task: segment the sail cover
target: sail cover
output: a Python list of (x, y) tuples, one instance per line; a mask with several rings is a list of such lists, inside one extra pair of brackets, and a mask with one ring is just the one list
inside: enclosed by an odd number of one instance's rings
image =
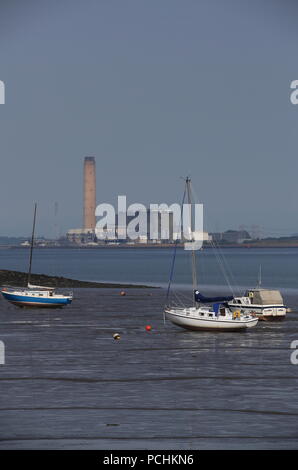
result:
[(197, 289), (194, 293), (196, 303), (197, 302), (206, 303), (223, 302), (227, 302), (233, 300), (233, 296), (229, 296), (223, 297), (225, 296), (217, 297), (206, 297), (201, 294)]

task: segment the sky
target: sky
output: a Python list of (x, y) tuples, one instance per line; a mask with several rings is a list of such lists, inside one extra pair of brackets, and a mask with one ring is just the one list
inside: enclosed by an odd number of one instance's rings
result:
[[(0, 0), (0, 78), (5, 84), (5, 104), (0, 106), (0, 235), (27, 236), (31, 231), (34, 201), (38, 202), (37, 235), (51, 236), (65, 233), (68, 229), (82, 227), (82, 173), (84, 156), (95, 156), (97, 169), (97, 203), (116, 203), (118, 195), (126, 195), (129, 203), (173, 203), (181, 201), (183, 190), (182, 176), (190, 175), (198, 202), (204, 204), (205, 230), (222, 231), (233, 228), (258, 226), (263, 235), (280, 236), (298, 232), (297, 138), (298, 108), (290, 102), (290, 83), (298, 78), (297, 39), (297, 2), (287, 0)], [(58, 203), (58, 212), (55, 216), (55, 203)]]

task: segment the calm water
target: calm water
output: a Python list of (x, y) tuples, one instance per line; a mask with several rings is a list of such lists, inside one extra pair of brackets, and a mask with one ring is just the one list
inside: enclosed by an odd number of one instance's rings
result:
[[(33, 266), (33, 272), (70, 277), (83, 280), (146, 283), (157, 285), (166, 285), (168, 281), (173, 253), (173, 249), (163, 249), (108, 248), (104, 249), (36, 249), (34, 253)], [(288, 289), (298, 289), (298, 249), (292, 248), (290, 249), (223, 249), (219, 253), (209, 248), (199, 253), (197, 257), (199, 283), (203, 285), (216, 286), (227, 286), (231, 284), (233, 288), (255, 286), (257, 282), (260, 264), (262, 268), (262, 281), (264, 286)], [(11, 249), (9, 250), (0, 250), (0, 269), (27, 271), (29, 249)], [(177, 250), (174, 278), (174, 282), (182, 286), (186, 286), (191, 283), (189, 254), (181, 249)]]
[[(282, 323), (259, 323), (256, 328), (241, 333), (191, 332), (182, 330), (169, 323), (163, 325), (162, 308), (165, 298), (165, 289), (131, 289), (124, 298), (114, 289), (76, 289), (74, 303), (63, 310), (44, 311), (19, 309), (0, 299), (1, 338), (6, 348), (6, 365), (0, 365), (0, 449), (285, 449), (298, 449), (298, 409), (297, 400), (298, 366), (290, 363), (290, 343), (298, 338), (298, 293), (295, 282), (298, 250), (225, 250), (228, 264), (233, 267), (239, 285), (254, 285), (260, 261), (265, 285), (283, 288), (286, 301), (294, 310)], [(63, 275), (82, 279), (149, 282), (162, 285), (167, 280), (170, 260), (168, 250), (110, 250), (93, 251), (63, 250), (37, 250), (34, 262), (34, 271)], [(205, 288), (210, 291), (212, 283), (225, 287), (224, 278), (218, 274), (214, 257), (206, 250), (200, 258), (206, 273)], [(1, 250), (1, 268), (24, 270), (27, 252), (22, 250)], [(184, 265), (183, 252), (178, 252), (177, 273), (180, 288), (188, 281), (181, 269)], [(121, 335), (120, 342), (113, 339), (115, 331)], [(144, 330), (147, 323), (153, 327), (151, 333)]]

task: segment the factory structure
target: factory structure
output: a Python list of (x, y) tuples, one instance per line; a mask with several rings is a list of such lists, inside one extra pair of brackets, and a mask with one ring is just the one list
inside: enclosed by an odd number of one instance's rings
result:
[(84, 163), (83, 196), (84, 201), (83, 206), (83, 224), (84, 230), (95, 230), (96, 220), (95, 216), (96, 204), (96, 172), (95, 157), (85, 157)]
[(95, 157), (91, 156), (87, 156), (84, 160), (83, 175), (83, 227), (75, 229), (68, 230), (67, 237), (68, 241), (75, 244), (92, 244), (96, 243), (95, 231), (96, 221), (95, 213), (96, 207), (96, 166)]
[[(157, 211), (157, 214), (152, 211), (147, 210), (145, 215), (147, 223), (147, 229), (146, 233), (139, 233), (138, 239), (133, 241), (125, 237), (127, 226), (135, 217), (121, 214), (116, 214), (115, 225), (109, 234), (109, 229), (103, 228), (100, 233), (96, 226), (96, 217), (95, 213), (97, 204), (96, 201), (96, 166), (95, 157), (91, 156), (86, 156), (84, 160), (83, 173), (83, 224), (82, 228), (71, 229), (67, 231), (66, 237), (68, 242), (75, 245), (82, 245), (95, 246), (100, 244), (113, 243), (141, 244), (154, 243), (173, 243), (177, 235), (177, 228), (174, 227), (173, 216), (173, 212), (169, 211)], [(156, 239), (150, 239), (150, 229), (151, 217), (155, 219), (156, 235)], [(162, 233), (162, 218), (168, 217), (168, 225), (169, 229), (166, 236)], [(204, 232), (204, 241), (210, 241), (210, 235)], [(118, 224), (118, 220), (126, 220), (126, 226), (122, 226)]]

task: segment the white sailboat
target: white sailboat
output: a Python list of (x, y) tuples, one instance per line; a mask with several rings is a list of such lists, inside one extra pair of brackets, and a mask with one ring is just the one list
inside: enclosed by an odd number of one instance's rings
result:
[(52, 308), (57, 308), (62, 307), (71, 303), (73, 299), (73, 293), (65, 294), (56, 293), (53, 287), (40, 286), (34, 285), (30, 283), (31, 278), (32, 256), (33, 251), (37, 204), (35, 204), (34, 209), (33, 225), (30, 249), (29, 265), (27, 287), (2, 286), (0, 291), (5, 299), (11, 303), (20, 307)]
[[(244, 314), (239, 311), (232, 312), (227, 303), (232, 300), (234, 296), (226, 297), (206, 297), (201, 294), (197, 287), (196, 261), (195, 248), (191, 252), (192, 258), (192, 273), (193, 291), (194, 297), (192, 306), (182, 307), (167, 305), (164, 310), (164, 317), (176, 325), (183, 328), (193, 330), (212, 330), (235, 331), (244, 330), (256, 326), (258, 322), (258, 318), (251, 314)], [(185, 194), (187, 191), (189, 208), (192, 203), (191, 192), (191, 180), (187, 176), (186, 183)], [(171, 280), (171, 275), (170, 278), (167, 296), (168, 301), (169, 295)]]

